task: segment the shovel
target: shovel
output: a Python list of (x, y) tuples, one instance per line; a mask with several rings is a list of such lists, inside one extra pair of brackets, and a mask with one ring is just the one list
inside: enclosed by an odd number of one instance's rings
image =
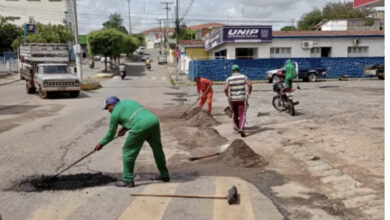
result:
[(188, 116), (188, 111), (202, 98), (206, 93), (207, 95), (207, 93), (211, 87), (211, 86), (210, 84), (206, 91), (202, 94), (202, 96), (193, 103), (191, 104), (189, 108), (188, 107), (184, 113), (183, 113), (181, 117), (183, 118)]

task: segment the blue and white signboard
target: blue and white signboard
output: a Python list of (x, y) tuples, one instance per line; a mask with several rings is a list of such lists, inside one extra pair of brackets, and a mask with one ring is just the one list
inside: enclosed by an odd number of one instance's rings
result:
[(272, 43), (272, 26), (224, 26), (219, 30), (206, 37), (205, 42), (205, 47), (206, 51), (216, 47), (224, 43)]

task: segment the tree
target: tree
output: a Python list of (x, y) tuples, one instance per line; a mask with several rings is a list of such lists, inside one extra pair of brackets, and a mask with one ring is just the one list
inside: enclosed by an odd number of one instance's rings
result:
[[(108, 56), (112, 60), (113, 57), (118, 57), (122, 51), (122, 48), (124, 40), (123, 40), (126, 35), (119, 31), (115, 29), (103, 29), (96, 31), (90, 32), (87, 37), (87, 43), (88, 49), (92, 56), (97, 55), (103, 55), (106, 61)], [(107, 62), (105, 62), (105, 71), (107, 71)], [(110, 65), (111, 68), (111, 61)]]
[[(26, 42), (31, 43), (67, 43), (73, 40), (73, 35), (72, 31), (69, 27), (62, 25), (57, 25), (36, 23), (36, 32), (32, 34), (28, 34), (26, 38)], [(20, 45), (23, 41), (23, 31), (20, 37), (19, 35), (19, 38), (15, 39), (12, 45), (15, 48), (20, 46)]]
[(106, 29), (115, 29), (122, 32), (126, 34), (128, 33), (126, 29), (123, 25), (123, 19), (122, 19), (120, 14), (116, 13), (109, 15), (109, 20), (103, 23), (103, 27)]
[(366, 8), (359, 9), (355, 9), (353, 8), (353, 4), (352, 2), (348, 2), (342, 3), (344, 2), (341, 2), (337, 3), (329, 3), (323, 8), (323, 12), (322, 12), (324, 19), (337, 19), (358, 18), (365, 18), (372, 13), (372, 11)]
[(12, 24), (8, 22), (13, 20), (10, 18), (0, 16), (0, 53), (1, 53), (12, 50), (12, 45), (13, 41), (23, 35), (23, 29), (13, 24)]
[(130, 35), (125, 35), (123, 39), (122, 46), (122, 53), (126, 53), (128, 60), (131, 54), (140, 46), (140, 42), (137, 37)]
[(281, 31), (294, 31), (298, 29), (294, 26), (286, 26), (282, 28), (281, 27)]
[[(194, 40), (196, 35), (196, 31), (194, 30), (189, 30), (186, 25), (182, 25), (180, 28), (179, 37), (180, 40)], [(177, 33), (175, 32), (172, 36), (172, 38), (176, 38)]]
[(318, 9), (313, 10), (313, 11), (306, 14), (302, 17), (298, 23), (298, 29), (301, 30), (312, 30), (316, 29), (313, 27), (319, 23), (319, 22), (323, 20), (322, 12)]

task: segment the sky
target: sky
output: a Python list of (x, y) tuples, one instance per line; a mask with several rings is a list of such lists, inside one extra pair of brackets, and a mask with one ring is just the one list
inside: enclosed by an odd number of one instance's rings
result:
[[(238, 25), (248, 24), (257, 25), (272, 25), (274, 30), (278, 30), (282, 27), (289, 26), (293, 24), (297, 25), (297, 21), (305, 14), (316, 8), (320, 9), (325, 6), (327, 2), (349, 2), (342, 0), (299, 0), (295, 1), (291, 0), (179, 0), (179, 17), (187, 26), (192, 25), (211, 22), (217, 22), (225, 24)], [(78, 24), (80, 34), (86, 34), (92, 31), (102, 28), (102, 23), (107, 20), (110, 14), (115, 13), (120, 13), (124, 21), (124, 26), (129, 30), (129, 0), (77, 0)], [(133, 33), (138, 33), (155, 27), (159, 27), (159, 19), (166, 19), (166, 14), (165, 5), (161, 2), (170, 2), (174, 4), (168, 4), (171, 9), (168, 14), (169, 19), (175, 19), (175, 4), (176, 0), (130, 0), (131, 29)], [(169, 20), (170, 27), (174, 27), (174, 20)]]

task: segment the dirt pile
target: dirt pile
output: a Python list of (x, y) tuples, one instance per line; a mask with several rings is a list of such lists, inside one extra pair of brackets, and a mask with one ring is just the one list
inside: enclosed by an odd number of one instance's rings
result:
[(205, 128), (201, 128), (199, 129), (193, 134), (182, 137), (183, 138), (179, 137), (179, 144), (181, 145), (185, 145), (193, 147), (197, 147), (197, 146), (201, 147), (208, 146), (219, 146), (225, 143), (226, 143), (227, 139), (220, 135), (218, 131), (215, 129), (211, 127), (207, 127)]
[[(200, 113), (196, 113), (191, 116), (190, 114), (185, 118), (185, 124), (188, 126), (195, 127), (199, 127), (203, 128), (215, 126), (220, 124), (220, 122), (219, 122), (215, 119), (206, 111), (197, 111)], [(192, 111), (189, 113), (194, 113), (196, 111), (192, 112)]]
[(267, 165), (268, 165), (268, 161), (260, 155), (256, 153), (241, 139), (235, 139), (227, 149), (221, 154), (217, 160), (223, 162), (226, 166), (233, 167), (246, 168), (259, 167), (263, 167)]
[(45, 191), (52, 190), (50, 191), (61, 190), (73, 190), (97, 186), (105, 185), (111, 182), (115, 182), (117, 178), (99, 173), (94, 174), (86, 173), (85, 174), (65, 175), (56, 177), (52, 176), (31, 176), (14, 184), (15, 185), (8, 190), (12, 191), (37, 192)]

